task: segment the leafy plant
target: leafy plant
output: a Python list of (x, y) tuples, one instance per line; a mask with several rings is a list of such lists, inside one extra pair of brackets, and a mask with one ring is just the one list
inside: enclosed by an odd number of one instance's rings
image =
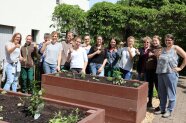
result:
[(113, 84), (120, 85), (126, 83), (126, 82), (122, 77), (122, 73), (120, 71), (116, 70), (113, 72), (113, 76), (114, 80), (113, 78)]
[(84, 79), (85, 79), (86, 75), (85, 73), (81, 73), (81, 78)]
[(79, 109), (78, 108), (74, 110), (69, 114), (71, 115), (66, 116), (62, 116), (62, 113), (60, 111), (57, 113), (55, 113), (55, 115), (51, 120), (50, 118), (49, 123), (77, 123), (79, 118)]
[(74, 77), (73, 76), (73, 74), (71, 73), (66, 73), (66, 76), (70, 78)]
[(44, 106), (44, 102), (42, 98), (41, 97), (43, 94), (43, 89), (39, 90), (37, 85), (38, 81), (33, 81), (33, 93), (29, 100), (30, 104), (30, 107), (29, 105), (28, 109), (30, 112), (34, 117), (34, 119), (38, 119), (40, 116), (42, 109), (43, 111)]
[(55, 73), (55, 76), (60, 77), (60, 73), (58, 72), (59, 73)]
[(107, 80), (111, 82), (113, 81), (113, 77), (107, 77)]
[(4, 89), (1, 93), (2, 94), (6, 94), (7, 93)]
[(134, 88), (135, 87), (139, 87), (140, 85), (140, 84), (136, 82), (132, 84)]
[(91, 79), (98, 81), (100, 81), (98, 77), (97, 79), (95, 76)]

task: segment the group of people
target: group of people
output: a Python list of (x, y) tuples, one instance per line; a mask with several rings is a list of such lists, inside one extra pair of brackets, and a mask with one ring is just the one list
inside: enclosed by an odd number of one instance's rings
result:
[[(50, 34), (46, 33), (44, 36), (44, 41), (37, 46), (36, 44), (32, 42), (32, 36), (28, 35), (26, 38), (26, 43), (21, 47), (21, 42), (22, 38), (20, 33), (15, 33), (12, 38), (11, 42), (7, 43), (5, 47), (6, 55), (6, 60), (7, 64), (5, 70), (7, 78), (6, 82), (4, 86), (4, 90), (10, 90), (10, 86), (16, 93), (18, 82), (19, 75), (21, 72), (21, 90), (24, 94), (25, 92), (32, 93), (32, 84), (34, 72), (34, 57), (38, 60), (40, 56), (40, 72), (46, 74), (58, 72), (64, 70), (69, 70), (76, 73), (83, 73), (95, 75), (100, 76), (111, 76), (112, 78), (114, 70), (119, 70), (122, 74), (123, 79), (130, 80), (132, 76), (132, 72), (134, 60), (138, 55), (137, 68), (138, 75), (137, 80), (147, 81), (149, 84), (148, 100), (147, 107), (152, 107), (153, 89), (155, 85), (160, 101), (160, 106), (156, 110), (156, 114), (163, 114), (163, 117), (169, 117), (175, 106), (176, 100), (176, 88), (178, 80), (178, 72), (184, 68), (186, 64), (186, 54), (184, 50), (180, 47), (174, 44), (175, 41), (173, 35), (169, 34), (165, 35), (165, 42), (166, 46), (164, 47), (161, 46), (161, 39), (159, 36), (155, 35), (152, 39), (147, 36), (142, 39), (143, 43), (143, 47), (139, 48), (134, 48), (135, 40), (133, 36), (127, 37), (126, 47), (118, 47), (118, 42), (114, 37), (109, 41), (108, 46), (105, 47), (103, 37), (99, 35), (96, 38), (96, 42), (92, 47), (90, 43), (91, 39), (90, 35), (85, 35), (83, 39), (79, 36), (74, 37), (74, 35), (72, 32), (68, 32), (66, 36), (66, 40), (58, 43), (59, 34), (55, 31)], [(178, 55), (182, 57), (183, 61), (178, 68)], [(166, 108), (167, 100), (167, 96), (169, 103), (167, 109)]]

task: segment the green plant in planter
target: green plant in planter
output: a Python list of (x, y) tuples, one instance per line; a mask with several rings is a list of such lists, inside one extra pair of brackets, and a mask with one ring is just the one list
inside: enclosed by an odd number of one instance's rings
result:
[(98, 77), (94, 76), (93, 75), (92, 79), (98, 81), (100, 81)]
[(1, 93), (3, 95), (7, 93), (4, 89)]
[(54, 74), (56, 75), (54, 76), (60, 77), (60, 73), (58, 72)]
[(73, 74), (71, 73), (66, 73), (66, 76), (70, 78), (73, 78)]
[(135, 87), (139, 87), (140, 85), (140, 84), (136, 82), (132, 84), (134, 88)]
[(122, 72), (121, 72), (117, 70), (116, 69), (113, 73), (113, 79), (114, 77), (113, 82), (113, 84), (120, 85), (126, 83), (126, 82), (122, 77)]
[(77, 123), (79, 118), (78, 112), (79, 114), (79, 110), (77, 107), (77, 109), (71, 112), (70, 115), (66, 116), (62, 116), (62, 115), (60, 111), (57, 113), (55, 113), (55, 115), (51, 120), (50, 118), (49, 123)]
[(38, 119), (40, 116), (42, 109), (43, 111), (44, 105), (44, 100), (40, 97), (42, 96), (44, 91), (42, 90), (44, 89), (39, 90), (37, 85), (38, 81), (33, 81), (33, 93), (31, 97), (29, 98), (30, 106), (28, 108), (29, 112), (34, 116), (34, 119)]
[(113, 82), (113, 77), (107, 77), (107, 79), (109, 82)]
[(85, 73), (81, 73), (81, 76), (79, 76), (83, 79), (87, 78), (86, 77), (86, 74)]

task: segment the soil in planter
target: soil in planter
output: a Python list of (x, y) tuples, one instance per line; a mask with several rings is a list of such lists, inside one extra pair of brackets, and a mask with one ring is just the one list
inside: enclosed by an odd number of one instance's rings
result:
[[(107, 77), (91, 76), (93, 75), (86, 74), (85, 77), (81, 77), (81, 74), (74, 73), (68, 72), (64, 72), (62, 73), (55, 73), (54, 76), (61, 77), (71, 78), (76, 79), (86, 80), (88, 82), (97, 82), (109, 84), (113, 84), (113, 82), (108, 80), (107, 81)], [(132, 87), (136, 88), (143, 84), (143, 81), (136, 81), (136, 82), (128, 80), (124, 80), (125, 82), (120, 85), (123, 86)]]
[[(27, 114), (29, 113), (24, 111), (25, 107), (22, 106), (20, 107), (17, 106), (18, 103), (22, 103), (19, 97), (10, 95), (0, 95), (0, 106), (3, 106), (3, 110), (1, 111), (0, 112), (0, 117), (3, 117), (3, 121), (9, 122), (12, 123), (48, 123), (50, 119), (52, 119), (54, 116), (54, 114), (59, 112), (60, 110), (62, 114), (62, 116), (67, 116), (76, 108), (70, 107), (68, 107), (55, 104), (51, 103), (45, 102), (45, 106), (43, 111), (42, 112), (40, 117), (38, 118), (40, 119), (34, 120), (35, 119), (31, 116)], [(78, 116), (79, 114), (79, 120), (80, 120), (87, 116), (86, 111), (80, 110)], [(29, 105), (28, 103), (27, 105)]]

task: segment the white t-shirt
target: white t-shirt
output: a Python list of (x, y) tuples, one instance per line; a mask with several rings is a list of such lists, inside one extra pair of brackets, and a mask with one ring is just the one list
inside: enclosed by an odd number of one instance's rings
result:
[(15, 47), (15, 44), (11, 42), (8, 42), (5, 46), (6, 60), (8, 63), (17, 62), (19, 61), (20, 52), (20, 48), (16, 48), (11, 54), (8, 53), (7, 48), (10, 48)]
[(88, 62), (88, 58), (86, 52), (87, 51), (83, 48), (81, 47), (80, 46), (78, 50), (73, 50), (71, 54), (71, 57), (70, 68), (83, 68), (84, 66), (84, 62)]
[(45, 62), (49, 63), (50, 64), (57, 64), (58, 56), (60, 52), (61, 54), (62, 48), (62, 44), (57, 42), (55, 44), (49, 43), (51, 44), (48, 44), (45, 50)]
[[(124, 47), (122, 50), (121, 57), (119, 64), (119, 67), (123, 69), (131, 72), (132, 71), (134, 59), (131, 60), (130, 57), (128, 50), (128, 47)], [(135, 56), (136, 54), (135, 50), (137, 50), (135, 48), (131, 48), (132, 55)]]

